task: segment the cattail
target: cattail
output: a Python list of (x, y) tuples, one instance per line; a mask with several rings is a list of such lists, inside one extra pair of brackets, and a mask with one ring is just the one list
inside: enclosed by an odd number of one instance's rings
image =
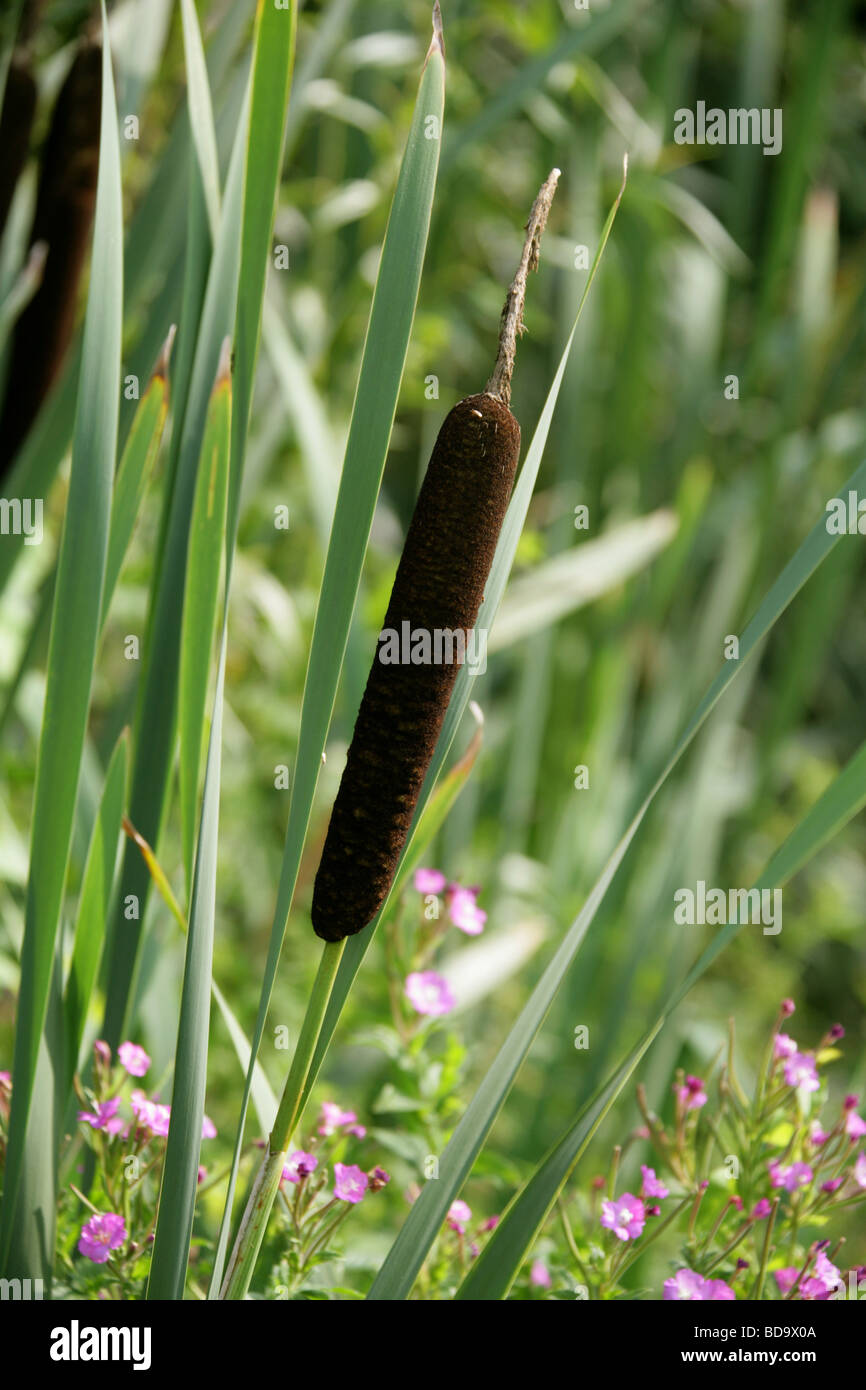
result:
[(60, 371), (74, 328), (78, 304), (79, 282), (86, 255), (95, 208), (98, 167), (101, 100), (101, 50), (99, 44), (86, 39), (79, 48), (56, 101), (42, 159), (30, 245), (46, 242), (48, 252), (41, 284), (19, 318), (14, 333), (0, 427), (0, 475), (9, 466)]
[[(316, 935), (332, 943), (361, 930), (376, 916), (390, 888), (447, 710), (459, 666), (454, 653), (464, 654), (479, 611), (513, 484), (520, 450), (520, 427), (509, 408), (511, 378), (529, 270), (536, 268), (540, 240), (559, 175), (555, 169), (540, 191), (530, 215), (522, 258), (503, 310), (498, 359), (485, 392), (461, 400), (447, 415), (437, 438), (409, 528), (384, 623), (383, 638), (394, 633), (398, 642), (418, 642), (422, 662), (384, 662), (384, 644), (373, 663), (361, 704), (314, 886), (312, 920)], [(435, 652), (434, 633), (441, 639), (439, 654)], [(429, 659), (448, 654), (451, 660)]]

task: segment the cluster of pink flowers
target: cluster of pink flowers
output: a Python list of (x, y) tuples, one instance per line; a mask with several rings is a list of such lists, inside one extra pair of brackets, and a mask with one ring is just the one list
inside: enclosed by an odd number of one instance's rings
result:
[[(167, 1138), (172, 1108), (155, 1098), (151, 1099), (139, 1088), (132, 1089), (129, 1100), (132, 1118), (127, 1120), (120, 1114), (121, 1096), (117, 1094), (105, 1096), (105, 1091), (117, 1090), (123, 1083), (113, 1071), (111, 1049), (103, 1039), (94, 1042), (94, 1075), (97, 1094), (89, 1093), (93, 1108), (79, 1110), (77, 1117), (80, 1122), (112, 1138), (132, 1139), (137, 1147), (154, 1138)], [(112, 1251), (120, 1248), (128, 1238), (124, 1217), (114, 1212), (94, 1213), (82, 1228), (77, 1248), (82, 1255), (96, 1263), (106, 1263)], [(142, 1078), (150, 1069), (151, 1059), (142, 1046), (126, 1040), (117, 1048), (117, 1060), (129, 1077)], [(216, 1137), (217, 1129), (206, 1114), (202, 1122), (202, 1140)], [(206, 1175), (206, 1169), (199, 1168), (199, 1183)]]
[[(448, 918), (452, 924), (467, 935), (477, 937), (483, 930), (488, 916), (478, 905), (477, 900), (480, 890), (478, 886), (463, 886), (458, 883), (448, 881), (440, 869), (422, 868), (415, 872), (413, 881), (416, 891), (426, 898), (444, 897)], [(403, 987), (405, 995), (415, 1012), (423, 1016), (434, 1017), (448, 1013), (455, 1007), (456, 999), (448, 981), (436, 971), (428, 969), (410, 972)]]
[[(464, 1244), (472, 1219), (472, 1210), (464, 1199), (456, 1199), (451, 1204), (446, 1215), (445, 1222), (446, 1228), (455, 1233), (461, 1252), (468, 1250), (470, 1258), (476, 1258), (480, 1252), (480, 1246), (477, 1240), (470, 1240), (468, 1247)], [(500, 1222), (499, 1215), (492, 1215), (476, 1226), (475, 1231), (478, 1236), (492, 1232)], [(409, 1194), (411, 1201), (417, 1195), (417, 1191)]]
[[(389, 1174), (378, 1165), (366, 1173), (359, 1165), (335, 1162), (333, 1166), (334, 1174), (333, 1198), (354, 1205), (360, 1203), (368, 1191), (375, 1192), (382, 1189), (390, 1180)], [(316, 1134), (322, 1138), (349, 1136), (362, 1140), (367, 1134), (365, 1126), (359, 1124), (355, 1111), (345, 1111), (336, 1103), (326, 1100), (322, 1105)], [(290, 1153), (283, 1168), (281, 1181), (301, 1185), (317, 1171), (320, 1159), (312, 1151), (297, 1149)], [(315, 1137), (311, 1144), (319, 1142)]]
[[(136, 1088), (131, 1092), (130, 1104), (135, 1124), (123, 1119), (119, 1113), (121, 1102), (120, 1096), (115, 1095), (103, 1100), (95, 1100), (93, 1109), (78, 1111), (78, 1120), (112, 1137), (118, 1135), (128, 1139), (131, 1132), (140, 1138), (167, 1137), (169, 1128), (171, 1107), (155, 1098), (151, 1100), (142, 1089)], [(118, 1060), (129, 1076), (139, 1078), (145, 1076), (151, 1065), (151, 1058), (142, 1047), (127, 1040), (119, 1046), (117, 1053)], [(111, 1065), (111, 1050), (102, 1039), (93, 1044), (97, 1077), (110, 1079)], [(202, 1122), (202, 1140), (216, 1137), (217, 1129), (206, 1114)]]
[(362, 1140), (366, 1134), (366, 1128), (357, 1123), (357, 1115), (352, 1111), (343, 1111), (339, 1105), (327, 1101), (323, 1102), (318, 1129), (318, 1133), (323, 1136), (329, 1136), (341, 1130)]
[(467, 887), (455, 882), (449, 882), (440, 870), (428, 868), (416, 870), (414, 877), (414, 886), (421, 895), (427, 897), (444, 895), (449, 918), (454, 925), (466, 934), (472, 936), (481, 934), (488, 916), (476, 903), (480, 890), (478, 886)]

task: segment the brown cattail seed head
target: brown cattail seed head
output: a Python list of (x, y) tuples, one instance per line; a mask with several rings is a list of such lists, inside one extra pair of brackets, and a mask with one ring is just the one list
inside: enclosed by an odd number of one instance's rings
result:
[[(378, 912), (390, 888), (442, 725), (459, 668), (456, 660), (427, 664), (384, 664), (377, 653), (365, 690), (315, 882), (311, 917), (317, 936), (332, 942), (362, 930)], [(465, 643), (476, 621), (514, 479), (520, 448), (520, 426), (503, 401), (485, 392), (462, 400), (449, 412), (438, 435), (414, 512), (382, 629), (402, 634), (406, 622), (411, 633), (463, 633)]]

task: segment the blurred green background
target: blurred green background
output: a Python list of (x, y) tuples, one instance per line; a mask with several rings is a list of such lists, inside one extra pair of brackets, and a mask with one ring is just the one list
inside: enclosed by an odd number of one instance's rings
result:
[[(587, 278), (577, 247), (593, 249), (629, 152), (627, 192), (573, 349), (515, 576), (540, 604), (531, 630), (494, 652), (474, 694), (485, 712), (484, 752), (428, 860), (462, 883), (480, 883), (489, 925), (479, 942), (447, 942), (472, 1003), (453, 1022), (467, 1052), (456, 1094), (470, 1094), (722, 660), (725, 636), (735, 634), (863, 454), (866, 323), (866, 27), (862, 5), (772, 0), (591, 0), (590, 18), (565, 0), (510, 4), (445, 0), (446, 121), (438, 190), (416, 321), (365, 578), (270, 1019), (295, 1033), (318, 956), (307, 913), (319, 849), (419, 480), (441, 421), (456, 399), (483, 389), (494, 357), (499, 314), (535, 191), (554, 164), (563, 174), (530, 293), (511, 402), (528, 444)], [(334, 1), (303, 6), (275, 243), (288, 247), (288, 270), (271, 269), (230, 617), (215, 975), (245, 1028), (253, 1024), (279, 873), (289, 794), (274, 788), (275, 767), (293, 765), (308, 644), (379, 249), (429, 33), (429, 4)], [(745, 887), (862, 742), (865, 693), (862, 544), (840, 543), (777, 626), (759, 659), (740, 677), (656, 802), (609, 894), (498, 1124), (479, 1172), (494, 1184), (478, 1204), (497, 1211), (517, 1176), (536, 1161), (655, 1013), (659, 1002), (714, 929), (673, 925), (673, 890), (696, 883)], [(642, 1069), (653, 1103), (665, 1106), (675, 1066), (705, 1071), (735, 1016), (747, 1076), (783, 995), (797, 1000), (795, 1037), (811, 1046), (834, 1020), (847, 1028), (839, 1091), (866, 1087), (864, 826), (857, 819), (785, 889), (782, 933), (746, 927), (665, 1030)], [(179, 13), (163, 0), (111, 5), (120, 115), (138, 113), (141, 138), (124, 146), (128, 224), (125, 371), (147, 375), (170, 323), (180, 320), (188, 140)], [(2, 715), (0, 838), (0, 1059), (9, 1058), (45, 640)], [(388, 1013), (381, 941), (368, 954), (320, 1085), (374, 1124), (400, 1166), (403, 1119), (380, 1101), (392, 1067), (369, 1033)], [(113, 607), (97, 673), (90, 787), (133, 705), (136, 672), (123, 656), (123, 636), (142, 632), (161, 501), (158, 468)], [(676, 513), (677, 533), (639, 573), (560, 618), (542, 581), (546, 562), (659, 507)], [(169, 913), (152, 902), (140, 1035), (163, 1072), (173, 1057), (183, 947)], [(252, 3), (200, 4), (224, 166), (247, 74)], [(697, 104), (783, 109), (783, 151), (674, 144), (674, 112)], [(24, 553), (0, 619), (0, 683), (9, 691), (52, 559), (65, 497), (61, 480), (46, 500), (48, 545)], [(55, 90), (90, 5), (49, 2), (35, 42), (43, 102)], [(229, 1142), (240, 1095), (238, 1064), (219, 1020), (214, 1020), (208, 1109)], [(182, 877), (176, 806), (161, 854), (170, 877)], [(637, 1113), (621, 1106), (603, 1134), (622, 1138)], [(280, 1086), (286, 1056), (265, 1044), (262, 1062)], [(289, 505), (290, 531), (274, 531), (273, 508)], [(590, 1050), (574, 1050), (576, 1025), (590, 1027)], [(588, 532), (573, 525), (578, 505), (589, 507)], [(589, 768), (589, 788), (574, 788), (577, 766)], [(49, 409), (66, 410), (62, 384)], [(122, 402), (122, 431), (135, 405)]]

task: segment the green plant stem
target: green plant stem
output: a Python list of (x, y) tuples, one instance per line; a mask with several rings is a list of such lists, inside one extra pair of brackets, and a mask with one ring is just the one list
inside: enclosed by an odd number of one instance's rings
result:
[(768, 1217), (761, 1254), (761, 1263), (752, 1294), (752, 1301), (761, 1301), (770, 1256), (772, 1249), (772, 1235), (779, 1204), (779, 1198), (776, 1198)]
[(286, 1154), (301, 1111), (304, 1089), (345, 944), (345, 938), (337, 943), (325, 943), (320, 963), (266, 1153), (249, 1197), (220, 1294), (221, 1299), (242, 1299), (246, 1295), (281, 1178)]

